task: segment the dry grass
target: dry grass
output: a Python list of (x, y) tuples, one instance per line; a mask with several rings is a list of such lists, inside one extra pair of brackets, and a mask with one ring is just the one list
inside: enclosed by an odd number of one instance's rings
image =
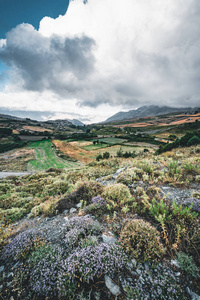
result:
[(0, 171), (26, 171), (27, 169), (27, 163), (31, 160), (35, 159), (35, 150), (33, 149), (20, 149), (4, 154), (0, 155)]
[(87, 151), (78, 147), (71, 143), (65, 142), (67, 141), (53, 140), (53, 144), (63, 153), (68, 156), (84, 163), (88, 163), (92, 161), (95, 155), (93, 151)]
[(23, 126), (23, 129), (26, 130), (40, 132), (49, 131), (47, 132), (52, 132), (52, 130), (42, 127), (38, 126)]

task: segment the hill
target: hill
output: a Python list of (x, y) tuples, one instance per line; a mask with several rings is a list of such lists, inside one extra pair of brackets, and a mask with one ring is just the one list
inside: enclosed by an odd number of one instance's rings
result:
[(149, 106), (143, 106), (135, 110), (131, 110), (127, 112), (119, 112), (106, 120), (105, 123), (116, 121), (129, 120), (137, 118), (147, 117), (152, 116), (156, 116), (169, 114), (176, 113), (194, 113), (199, 109), (197, 108), (193, 108), (189, 107), (185, 108), (179, 108), (164, 106), (159, 106), (151, 105)]

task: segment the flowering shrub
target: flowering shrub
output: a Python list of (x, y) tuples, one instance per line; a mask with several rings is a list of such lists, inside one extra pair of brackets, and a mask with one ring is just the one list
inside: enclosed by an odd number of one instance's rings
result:
[(99, 245), (94, 246), (90, 246), (83, 248), (78, 248), (74, 251), (69, 256), (65, 261), (64, 268), (66, 275), (61, 274), (61, 278), (60, 282), (65, 282), (65, 276), (70, 276), (70, 281), (77, 277), (82, 282), (88, 283), (98, 278), (103, 274), (108, 274), (112, 275), (119, 271), (123, 270), (125, 266), (127, 261), (127, 257), (123, 252), (121, 248), (115, 245), (109, 245), (104, 243), (100, 243)]
[(123, 246), (127, 252), (132, 255), (137, 259), (141, 261), (146, 261), (154, 259), (157, 259), (163, 255), (165, 251), (163, 246), (159, 239), (159, 232), (148, 222), (143, 221), (142, 219), (134, 219), (126, 224), (122, 230), (120, 236), (120, 241)]
[(59, 281), (60, 273), (63, 269), (64, 261), (65, 254), (62, 249), (56, 246), (52, 245), (45, 245), (36, 251), (32, 253), (28, 262), (30, 267), (30, 288), (34, 293), (38, 295), (55, 297), (59, 294), (63, 293), (68, 296), (72, 295), (76, 288), (76, 284), (66, 279), (65, 286), (65, 291), (63, 290), (59, 292)]
[(160, 275), (153, 278), (149, 276), (149, 284), (142, 284), (137, 282), (133, 289), (133, 287), (126, 286), (126, 290), (127, 294), (127, 299), (133, 300), (144, 300), (148, 299), (165, 300), (182, 300), (186, 299), (183, 292), (179, 286), (171, 276), (162, 276)]
[(100, 224), (96, 221), (94, 221), (90, 218), (86, 216), (82, 216), (84, 217), (74, 217), (69, 220), (66, 227), (67, 231), (68, 231), (65, 236), (64, 241), (67, 247), (72, 250), (74, 248), (78, 246), (80, 241), (86, 237), (91, 235), (94, 234), (98, 234), (101, 232), (101, 228)]
[(85, 231), (87, 235), (92, 234), (99, 234), (101, 231), (101, 225), (96, 221), (87, 216), (84, 216), (80, 217), (74, 217), (69, 220), (66, 226), (66, 229), (69, 231), (75, 228), (85, 230)]
[(11, 259), (15, 260), (26, 259), (31, 252), (41, 246), (45, 244), (45, 240), (39, 232), (32, 229), (26, 231), (19, 234), (14, 238), (13, 238), (11, 242), (4, 247), (2, 251), (2, 259), (5, 260)]
[(105, 205), (105, 203), (104, 198), (103, 200), (100, 196), (96, 196), (92, 198), (91, 201), (93, 204)]

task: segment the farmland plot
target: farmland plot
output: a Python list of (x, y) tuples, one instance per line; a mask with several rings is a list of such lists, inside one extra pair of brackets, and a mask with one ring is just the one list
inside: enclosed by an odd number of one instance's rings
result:
[(55, 152), (51, 145), (51, 141), (39, 141), (41, 142), (36, 142), (32, 143), (27, 147), (30, 148), (34, 148), (35, 150), (35, 157), (36, 159), (29, 162), (27, 167), (28, 171), (36, 171), (45, 170), (52, 167), (55, 168), (71, 168), (75, 167), (79, 164), (78, 163), (70, 161), (65, 160), (58, 157)]

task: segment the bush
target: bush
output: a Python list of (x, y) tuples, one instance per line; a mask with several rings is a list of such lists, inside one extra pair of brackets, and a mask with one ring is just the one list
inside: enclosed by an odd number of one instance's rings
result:
[(45, 244), (45, 240), (39, 232), (32, 229), (26, 231), (19, 234), (14, 238), (13, 238), (9, 244), (4, 247), (2, 251), (2, 255), (1, 259), (6, 260), (11, 260), (9, 259), (18, 260), (22, 260), (26, 259), (31, 252)]
[(187, 143), (187, 146), (197, 145), (200, 144), (200, 138), (196, 136), (193, 136), (192, 139), (191, 137)]
[(67, 231), (64, 238), (64, 242), (67, 248), (71, 250), (75, 248), (76, 247), (78, 247), (81, 241), (88, 236), (97, 234), (96, 235), (101, 233), (101, 225), (97, 222), (86, 216), (82, 217), (74, 217), (69, 220), (65, 227)]
[(55, 297), (59, 294), (71, 297), (76, 289), (76, 284), (70, 281), (69, 278), (65, 277), (65, 283), (64, 286), (66, 287), (59, 292), (59, 287), (60, 283), (59, 280), (61, 271), (63, 271), (64, 259), (64, 252), (60, 248), (53, 245), (45, 245), (36, 251), (32, 253), (28, 262), (30, 270), (30, 289), (36, 294), (40, 296), (51, 296)]
[(127, 223), (122, 230), (120, 236), (120, 241), (125, 250), (130, 254), (140, 261), (155, 260), (163, 256), (165, 252), (164, 248), (162, 244), (159, 240), (159, 232), (148, 222), (146, 222), (141, 219), (136, 219)]
[(123, 172), (118, 175), (116, 180), (118, 183), (122, 183), (126, 185), (129, 185), (133, 183), (135, 181), (133, 180), (138, 180), (138, 176), (137, 175), (134, 171), (135, 170), (130, 170)]
[(194, 261), (193, 258), (185, 253), (177, 253), (177, 261), (181, 269), (189, 275), (190, 275), (197, 278), (198, 276), (199, 278), (199, 268), (196, 266)]
[(0, 217), (4, 217), (6, 222), (14, 222), (19, 219), (23, 217), (25, 215), (26, 211), (24, 208), (12, 207), (14, 208), (6, 209), (7, 210), (0, 209)]
[[(98, 244), (100, 245), (93, 246), (89, 246), (82, 249), (79, 249), (73, 252), (65, 261), (65, 265), (66, 267), (65, 272), (70, 275), (71, 278), (78, 278), (81, 282), (85, 283), (89, 283), (91, 281), (96, 281), (101, 275), (105, 274), (112, 275), (117, 273), (125, 268), (127, 262), (127, 258), (120, 247), (114, 245), (110, 245), (103, 243)], [(65, 274), (63, 277), (63, 283), (65, 280)]]
[(88, 205), (91, 201), (92, 197), (96, 196), (102, 193), (103, 189), (103, 186), (99, 183), (95, 181), (79, 181), (76, 185), (76, 189), (74, 192), (70, 193), (65, 197), (60, 199), (57, 203), (56, 208), (59, 212), (61, 212), (66, 209), (69, 209), (82, 200), (86, 202)]
[(141, 283), (139, 282), (138, 281), (134, 287), (126, 286), (127, 298), (125, 299), (136, 300), (150, 299), (163, 300), (182, 300), (186, 299), (183, 292), (180, 287), (176, 282), (174, 278), (170, 276), (164, 276), (160, 275), (149, 279), (150, 280), (148, 285), (139, 284)]
[(118, 183), (118, 184), (107, 186), (104, 190), (103, 194), (102, 195), (104, 199), (108, 201), (108, 204), (112, 206), (113, 208), (117, 208), (122, 207), (126, 204), (134, 205), (133, 204), (134, 199), (132, 196), (127, 186), (123, 185), (125, 184)]

